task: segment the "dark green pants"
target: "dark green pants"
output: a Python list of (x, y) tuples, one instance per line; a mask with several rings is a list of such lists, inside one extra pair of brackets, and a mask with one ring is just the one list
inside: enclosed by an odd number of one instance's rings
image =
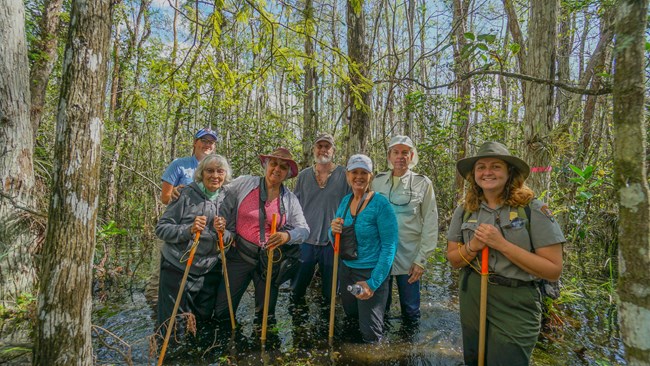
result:
[[(539, 335), (541, 320), (541, 307), (539, 291), (535, 286), (510, 287), (488, 284), (487, 316), (486, 325), (486, 345), (485, 364), (491, 366), (500, 365), (509, 366), (528, 365), (532, 351)], [(466, 365), (478, 365), (480, 296), (480, 286), (481, 276), (475, 272), (462, 270), (460, 278), (460, 314), (463, 338), (464, 360)]]

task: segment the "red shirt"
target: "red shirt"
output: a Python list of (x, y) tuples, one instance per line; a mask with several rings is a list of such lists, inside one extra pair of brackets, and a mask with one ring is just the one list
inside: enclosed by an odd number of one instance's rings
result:
[(280, 218), (276, 224), (276, 229), (282, 226), (282, 219), (280, 216), (280, 198), (279, 196), (265, 204), (265, 210), (266, 216), (264, 233), (265, 237), (264, 243), (260, 243), (259, 216), (259, 200), (260, 188), (256, 187), (243, 200), (239, 206), (237, 217), (236, 230), (238, 235), (249, 242), (256, 244), (262, 247), (268, 240), (271, 232), (271, 228), (273, 213), (277, 214)]

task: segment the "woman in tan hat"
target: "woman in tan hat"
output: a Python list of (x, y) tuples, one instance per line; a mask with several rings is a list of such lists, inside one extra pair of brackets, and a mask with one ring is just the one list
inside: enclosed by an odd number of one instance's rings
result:
[(547, 205), (534, 198), (534, 192), (523, 183), (530, 173), (530, 167), (521, 159), (511, 155), (505, 146), (497, 142), (487, 142), (481, 146), (476, 156), (457, 161), (457, 171), (469, 182), (465, 200), (454, 212), (448, 234), (447, 258), (454, 268), (461, 268), (459, 297), (465, 365), (478, 365), (480, 275), (476, 270), (481, 268), (479, 254), (485, 246), (489, 247), (489, 272), (486, 331), (485, 365), (527, 365), (539, 334), (542, 311), (540, 295), (537, 285), (539, 279), (554, 281), (558, 279), (562, 270), (562, 244), (565, 240), (560, 228)]
[[(256, 322), (261, 323), (264, 303), (267, 256), (267, 249), (279, 247), (282, 254), (280, 263), (274, 263), (268, 313), (270, 324), (274, 322), (274, 311), (277, 300), (279, 286), (293, 275), (298, 266), (299, 246), (309, 235), (309, 228), (304, 218), (301, 207), (296, 196), (282, 184), (285, 180), (294, 177), (298, 174), (298, 167), (290, 152), (284, 148), (277, 148), (271, 154), (258, 156), (265, 171), (264, 177), (250, 176), (241, 176), (224, 188), (224, 201), (220, 208), (220, 215), (226, 218), (228, 232), (236, 235), (234, 246), (227, 254), (228, 275), (233, 305), (235, 312), (248, 285), (252, 281), (255, 288), (255, 308)], [(215, 316), (218, 320), (228, 319), (229, 315), (225, 286), (222, 282), (218, 292)], [(271, 235), (272, 214), (277, 214), (276, 234)]]

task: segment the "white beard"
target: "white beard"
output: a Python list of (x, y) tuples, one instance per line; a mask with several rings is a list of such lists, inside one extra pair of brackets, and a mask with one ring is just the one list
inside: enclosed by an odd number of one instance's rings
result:
[(328, 164), (333, 161), (333, 156), (328, 157), (324, 156), (320, 156), (315, 158), (315, 162), (318, 164)]

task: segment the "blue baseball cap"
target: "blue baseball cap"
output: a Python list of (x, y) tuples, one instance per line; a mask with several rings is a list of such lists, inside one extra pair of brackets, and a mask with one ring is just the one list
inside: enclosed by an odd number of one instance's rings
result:
[(347, 164), (347, 171), (353, 170), (357, 168), (361, 168), (371, 173), (373, 168), (373, 164), (371, 160), (368, 156), (361, 154), (355, 154), (350, 157)]
[(217, 140), (217, 136), (216, 132), (209, 128), (203, 128), (199, 130), (198, 130), (194, 136), (194, 140), (199, 139), (206, 136), (210, 136), (215, 140)]

